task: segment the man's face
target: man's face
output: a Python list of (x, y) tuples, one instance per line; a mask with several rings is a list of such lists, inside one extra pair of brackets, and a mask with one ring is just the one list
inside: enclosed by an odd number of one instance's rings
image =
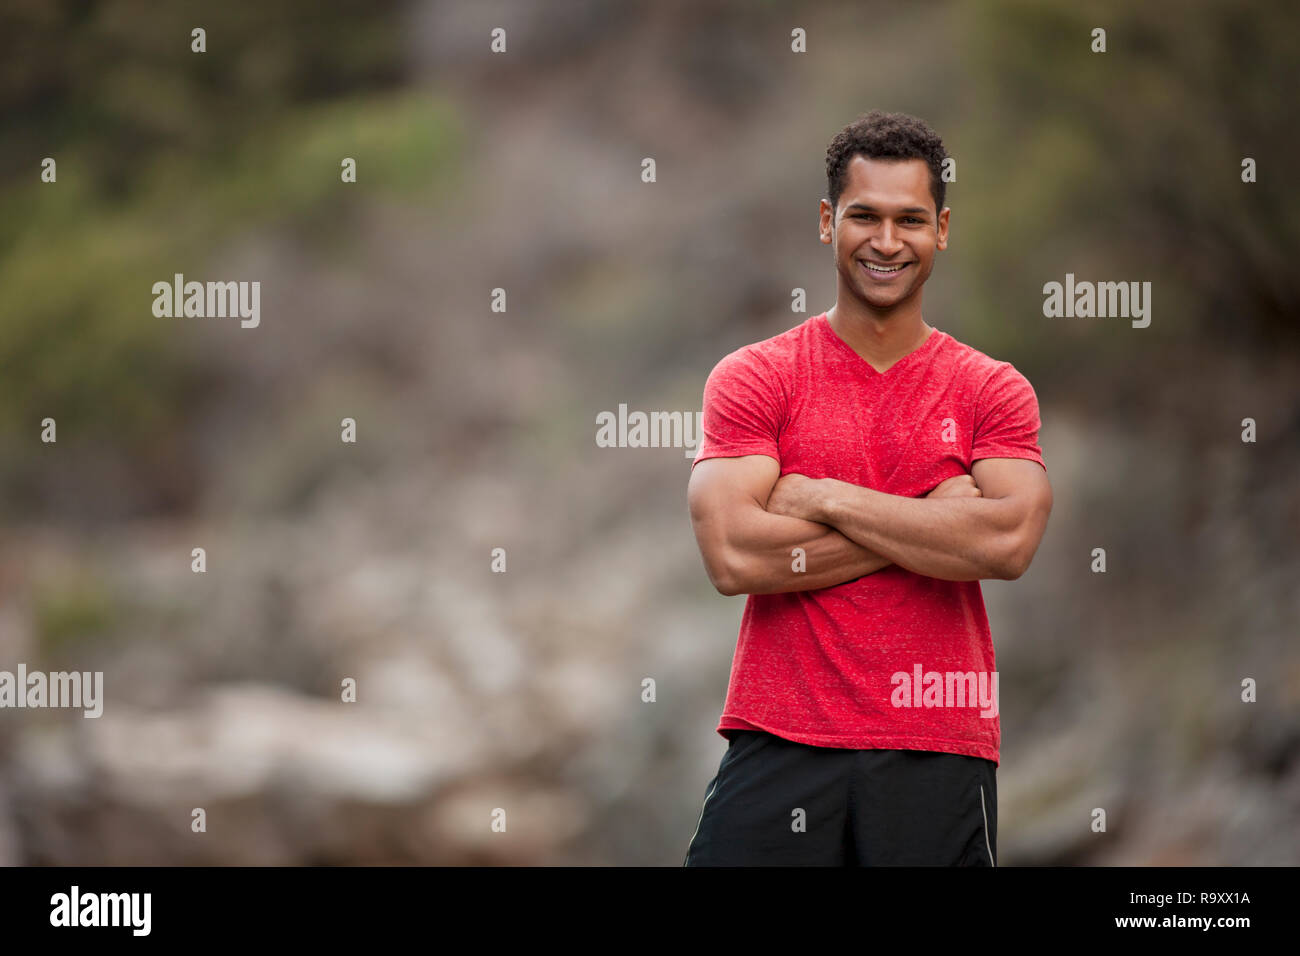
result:
[[(832, 245), (841, 287), (875, 310), (890, 310), (917, 294), (932, 271), (936, 249), (946, 249), (949, 211), (946, 207), (937, 217), (927, 164), (921, 159), (893, 160), (871, 159), (858, 155), (849, 161), (844, 189), (834, 211), (827, 200), (822, 199), (820, 221), (821, 241)], [(868, 264), (882, 267), (874, 272)]]

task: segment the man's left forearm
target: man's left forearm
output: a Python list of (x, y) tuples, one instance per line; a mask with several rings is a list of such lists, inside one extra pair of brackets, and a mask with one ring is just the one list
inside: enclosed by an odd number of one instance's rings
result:
[(1019, 519), (1011, 502), (996, 498), (911, 498), (884, 493), (834, 479), (810, 480), (803, 507), (808, 513), (803, 516), (832, 526), (852, 540), (915, 573), (946, 580), (1014, 579), (1023, 570), (1016, 567)]

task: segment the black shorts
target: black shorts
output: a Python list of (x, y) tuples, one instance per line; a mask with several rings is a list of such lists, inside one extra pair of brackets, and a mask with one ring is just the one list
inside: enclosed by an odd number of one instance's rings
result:
[(685, 866), (886, 866), (891, 865), (996, 866), (997, 826), (996, 764), (988, 759), (956, 754), (915, 750), (859, 750), (810, 746), (760, 731), (736, 730), (708, 787), (698, 824), (687, 850)]

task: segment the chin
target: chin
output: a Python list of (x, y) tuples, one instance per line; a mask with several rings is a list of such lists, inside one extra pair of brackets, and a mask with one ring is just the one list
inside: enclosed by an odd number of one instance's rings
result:
[(877, 307), (892, 305), (902, 301), (909, 294), (911, 290), (907, 290), (890, 296), (880, 296), (864, 290), (860, 296), (863, 300)]

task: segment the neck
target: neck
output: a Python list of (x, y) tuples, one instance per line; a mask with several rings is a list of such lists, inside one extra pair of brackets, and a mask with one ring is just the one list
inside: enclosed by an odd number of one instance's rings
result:
[(856, 302), (858, 309), (844, 308), (838, 300), (826, 314), (828, 322), (839, 337), (864, 359), (875, 367), (889, 366), (922, 345), (931, 333), (933, 329), (925, 323), (921, 313), (919, 300), (904, 309), (885, 313)]

